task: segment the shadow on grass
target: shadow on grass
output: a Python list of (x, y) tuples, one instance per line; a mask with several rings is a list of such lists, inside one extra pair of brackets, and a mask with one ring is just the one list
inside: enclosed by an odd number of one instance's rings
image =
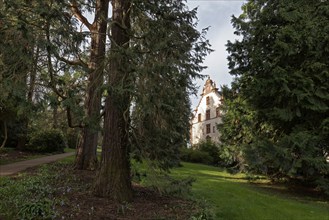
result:
[(329, 198), (319, 191), (313, 188), (303, 186), (294, 184), (284, 183), (273, 183), (268, 179), (264, 177), (259, 178), (255, 180), (250, 180), (250, 178), (244, 174), (239, 173), (237, 174), (231, 174), (227, 172), (224, 168), (211, 167), (210, 166), (211, 170), (201, 169), (192, 169), (187, 167), (183, 167), (184, 170), (179, 172), (182, 174), (198, 178), (199, 177), (206, 179), (209, 181), (217, 181), (234, 183), (243, 185), (261, 193), (264, 193), (272, 195), (277, 195), (286, 198), (297, 200), (303, 202), (308, 202), (312, 201), (314, 202), (329, 203)]
[(316, 202), (327, 203), (329, 202), (329, 198), (323, 193), (313, 188), (306, 187), (298, 185), (295, 185), (287, 183), (271, 183), (273, 182), (267, 183), (259, 183), (249, 182), (248, 184), (254, 189), (260, 192), (264, 192), (265, 193), (279, 195), (288, 198), (290, 198), (298, 200), (302, 202), (307, 202), (312, 201)]

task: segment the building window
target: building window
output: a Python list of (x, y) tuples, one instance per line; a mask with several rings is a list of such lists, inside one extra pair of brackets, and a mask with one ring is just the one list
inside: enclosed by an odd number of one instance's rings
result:
[(215, 133), (215, 129), (216, 130), (214, 125), (213, 128), (213, 133)]
[(201, 122), (201, 114), (198, 114), (198, 122)]
[(206, 105), (210, 105), (210, 97), (208, 97), (210, 96), (206, 97)]
[(220, 117), (220, 108), (218, 106), (216, 109), (216, 117)]
[(210, 110), (206, 110), (206, 120), (209, 120), (210, 118)]
[(207, 124), (206, 127), (206, 134), (208, 134), (212, 131), (211, 130), (210, 124)]
[(206, 141), (209, 142), (211, 141), (211, 138), (208, 134), (206, 137)]

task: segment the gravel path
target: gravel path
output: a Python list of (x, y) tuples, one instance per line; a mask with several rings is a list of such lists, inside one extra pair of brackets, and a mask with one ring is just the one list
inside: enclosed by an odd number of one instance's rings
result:
[(12, 175), (21, 171), (23, 171), (28, 168), (56, 161), (75, 154), (75, 152), (68, 152), (70, 153), (65, 153), (54, 155), (43, 157), (35, 159), (22, 161), (10, 164), (2, 165), (0, 167), (0, 176), (7, 176)]

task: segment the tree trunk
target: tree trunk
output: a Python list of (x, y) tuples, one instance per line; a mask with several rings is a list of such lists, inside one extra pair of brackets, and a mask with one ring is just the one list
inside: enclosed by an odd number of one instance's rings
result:
[(7, 131), (7, 125), (6, 121), (3, 121), (4, 133), (4, 139), (0, 147), (0, 149), (5, 147), (7, 140), (8, 136)]
[(53, 107), (53, 126), (51, 126), (55, 129), (59, 128), (58, 127), (58, 106), (56, 102)]
[(91, 46), (90, 61), (88, 65), (90, 70), (85, 107), (87, 120), (86, 125), (82, 130), (81, 138), (78, 146), (75, 164), (77, 169), (83, 169), (92, 170), (97, 167), (97, 146), (100, 121), (101, 95), (101, 86), (103, 82), (103, 73), (105, 53), (108, 11), (109, 4), (109, 0), (97, 0), (96, 3), (95, 18), (93, 24), (89, 26), (91, 33)]
[[(37, 72), (40, 49), (37, 45), (37, 47), (33, 46), (31, 46), (33, 53), (33, 65), (31, 65), (31, 68), (29, 74), (29, 86), (27, 82), (28, 74), (27, 74), (25, 78), (25, 82), (27, 93), (27, 102), (29, 105), (31, 110), (33, 105), (33, 100), (35, 85), (36, 78)], [(30, 120), (29, 121), (29, 116), (28, 114), (23, 116), (21, 120), (19, 121), (21, 129), (21, 132), (18, 138), (17, 146), (15, 147), (20, 150), (24, 150), (27, 142), (28, 140), (27, 136), (28, 134), (28, 128)]]
[[(120, 202), (128, 202), (132, 200), (132, 191), (130, 175), (129, 144), (128, 134), (129, 128), (129, 117), (130, 97), (129, 90), (117, 86), (119, 85), (130, 86), (128, 74), (119, 67), (125, 66), (125, 58), (117, 54), (112, 57), (110, 64), (109, 79), (110, 89), (109, 94), (106, 99), (105, 107), (104, 130), (104, 136), (102, 150), (102, 157), (100, 167), (96, 178), (94, 191), (96, 195), (113, 199)], [(111, 41), (111, 52), (112, 54), (119, 50), (125, 49), (128, 45), (129, 41), (129, 37), (126, 31), (123, 27), (129, 28), (129, 12), (130, 2), (127, 0), (112, 0), (112, 18), (114, 23), (111, 29), (112, 38)]]

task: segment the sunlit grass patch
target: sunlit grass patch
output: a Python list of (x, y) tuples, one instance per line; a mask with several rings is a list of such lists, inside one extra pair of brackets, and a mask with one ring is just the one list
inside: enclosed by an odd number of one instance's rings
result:
[(211, 206), (215, 215), (215, 219), (225, 219), (236, 220), (247, 219), (271, 219), (275, 220), (279, 219), (306, 220), (312, 219), (316, 220), (329, 219), (329, 206), (328, 202), (320, 201), (316, 201), (300, 196), (290, 197), (287, 190), (287, 194), (278, 192), (274, 190), (263, 190), (261, 186), (266, 186), (270, 189), (269, 181), (263, 178), (256, 179), (253, 185), (248, 180), (248, 176), (240, 173), (234, 175), (227, 172), (223, 169), (199, 164), (183, 163), (183, 167), (177, 168), (173, 170), (172, 175), (177, 178), (181, 178), (189, 176), (194, 177), (197, 181), (193, 183), (192, 192), (196, 198), (206, 200)]

